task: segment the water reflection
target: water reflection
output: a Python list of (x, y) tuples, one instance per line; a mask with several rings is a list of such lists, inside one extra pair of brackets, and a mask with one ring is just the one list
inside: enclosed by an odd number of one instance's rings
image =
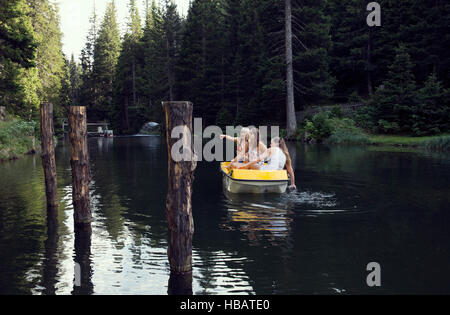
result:
[[(72, 191), (68, 148), (62, 141), (56, 149), (58, 193), (61, 198), (57, 226), (48, 230), (43, 172), (38, 156), (24, 158), (18, 161), (0, 164), (0, 294), (162, 294), (182, 292), (202, 294), (313, 294), (374, 293), (365, 283), (365, 267), (369, 261), (378, 261), (383, 267), (386, 281), (377, 293), (448, 293), (450, 277), (450, 232), (446, 223), (450, 220), (448, 187), (450, 172), (448, 156), (424, 153), (375, 151), (364, 148), (307, 146), (289, 143), (296, 174), (298, 191), (281, 195), (264, 195), (254, 196), (230, 195), (224, 192), (217, 163), (200, 162), (195, 175), (193, 202), (195, 229), (193, 245), (193, 275), (180, 284), (171, 277), (167, 257), (167, 224), (164, 211), (167, 183), (167, 156), (162, 138), (156, 137), (89, 139), (92, 171), (92, 233), (90, 237), (76, 233), (73, 229)], [(81, 286), (75, 286), (74, 263), (80, 263)]]
[(43, 266), (42, 287), (44, 288), (42, 293), (48, 295), (52, 295), (56, 294), (56, 289), (58, 269), (58, 245), (59, 241), (58, 226), (58, 207), (47, 207), (47, 238), (44, 243), (45, 251)]
[(192, 290), (192, 272), (188, 272), (190, 273), (171, 273), (169, 278), (168, 287), (168, 294), (171, 295), (192, 295), (193, 291)]
[(93, 272), (91, 264), (91, 239), (92, 231), (91, 227), (86, 227), (82, 228), (75, 228), (74, 261), (74, 284), (72, 294), (76, 295), (87, 294), (92, 294), (94, 291), (94, 286), (92, 282), (92, 276)]
[[(227, 206), (229, 213), (229, 219), (231, 222), (238, 223), (241, 231), (246, 232), (249, 240), (254, 241), (258, 240), (264, 232), (269, 232), (271, 239), (287, 237), (288, 236), (292, 219), (290, 215), (293, 208), (293, 204), (283, 203), (278, 196), (274, 195), (242, 194), (235, 194), (224, 191)], [(222, 227), (227, 228), (224, 225)]]
[(256, 241), (263, 237), (267, 237), (273, 240), (280, 239), (288, 237), (291, 229), (291, 224), (295, 216), (314, 216), (328, 214), (346, 213), (356, 209), (337, 209), (338, 203), (335, 193), (314, 192), (306, 191), (293, 191), (282, 195), (270, 194), (234, 194), (224, 190), (224, 202), (228, 211), (228, 217), (229, 223), (222, 224), (222, 229), (232, 229), (237, 224), (239, 230), (246, 233), (249, 241)]

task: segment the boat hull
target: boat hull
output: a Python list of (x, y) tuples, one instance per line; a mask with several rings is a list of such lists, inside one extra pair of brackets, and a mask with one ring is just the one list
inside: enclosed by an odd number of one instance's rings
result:
[(288, 178), (286, 170), (278, 171), (270, 171), (248, 170), (239, 170), (227, 171), (224, 167), (229, 163), (225, 162), (221, 164), (221, 170), (223, 177), (223, 185), (226, 190), (231, 193), (261, 194), (270, 193), (276, 193), (278, 194), (286, 192), (288, 185)]
[(275, 193), (284, 193), (287, 188), (287, 182), (262, 182), (254, 181), (234, 180), (228, 176), (224, 175), (223, 180), (223, 184), (225, 189), (232, 193), (247, 193), (252, 194)]

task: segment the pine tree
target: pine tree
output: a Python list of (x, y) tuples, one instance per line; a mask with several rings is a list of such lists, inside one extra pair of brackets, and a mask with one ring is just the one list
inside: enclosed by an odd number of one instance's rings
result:
[(116, 16), (116, 11), (115, 2), (111, 1), (107, 6), (104, 18), (98, 33), (94, 49), (94, 57), (92, 73), (93, 83), (95, 85), (94, 90), (96, 93), (95, 98), (96, 102), (91, 109), (91, 117), (98, 120), (102, 120), (107, 118), (112, 108), (113, 82), (115, 70), (120, 52), (120, 36)]
[(129, 20), (127, 30), (123, 40), (120, 54), (118, 60), (116, 70), (116, 76), (114, 84), (115, 112), (113, 119), (116, 120), (116, 126), (120, 126), (120, 130), (125, 133), (132, 133), (138, 128), (136, 123), (134, 123), (140, 102), (138, 92), (138, 81), (141, 65), (143, 63), (141, 49), (141, 40), (142, 34), (141, 21), (137, 7), (134, 0), (130, 0), (129, 7)]
[(293, 19), (295, 22), (294, 43), (296, 43), (296, 52), (294, 58), (295, 83), (297, 90), (296, 98), (300, 104), (315, 104), (323, 102), (331, 98), (334, 92), (335, 78), (330, 74), (329, 65), (330, 61), (329, 52), (332, 46), (330, 31), (331, 23), (330, 19), (325, 13), (327, 0), (304, 0), (302, 5), (293, 9), (294, 13)]
[[(38, 72), (39, 83), (36, 87), (38, 96), (40, 102), (51, 102), (54, 106), (54, 114), (56, 118), (63, 117), (65, 113), (64, 108), (65, 104), (60, 97), (62, 88), (66, 84), (68, 70), (65, 56), (62, 51), (62, 35), (59, 24), (59, 13), (57, 5), (52, 3), (48, 0), (37, 0), (31, 2), (32, 14), (32, 22), (38, 45), (36, 57), (36, 63)], [(37, 108), (32, 114), (37, 115), (38, 111)]]
[(438, 81), (435, 73), (432, 73), (428, 78), (423, 87), (418, 92), (418, 97), (417, 104), (412, 115), (413, 121), (412, 131), (417, 136), (437, 134), (449, 131), (450, 124), (449, 121), (450, 114), (449, 91), (443, 89), (441, 82)]
[[(448, 88), (450, 85), (450, 74), (448, 70), (450, 67), (450, 60), (448, 57), (448, 47), (450, 47), (450, 5), (445, 1), (414, 0), (410, 0), (405, 3), (405, 1), (400, 1), (404, 6), (402, 25), (401, 30), (402, 40), (407, 40), (407, 47), (416, 65), (414, 71), (418, 82), (424, 82), (428, 77), (430, 72), (434, 72), (437, 79), (442, 81)], [(407, 19), (408, 23), (403, 22)]]
[(192, 100), (196, 105), (194, 108), (195, 115), (201, 115), (205, 123), (210, 124), (214, 124), (216, 120), (216, 116), (224, 101), (224, 66), (225, 60), (223, 38), (223, 24), (222, 17), (219, 11), (221, 7), (221, 1), (216, 1), (198, 0), (193, 2), (189, 10), (185, 26), (180, 53), (180, 61), (178, 65), (179, 79), (179, 89), (182, 98)]
[(341, 1), (330, 1), (328, 11), (331, 18), (331, 33), (333, 44), (330, 53), (330, 64), (333, 75), (338, 79), (336, 89), (338, 92), (335, 98), (340, 101), (346, 101), (350, 94), (356, 92), (365, 95), (369, 95), (373, 93), (374, 75), (373, 52), (375, 44), (374, 36), (379, 29), (367, 26), (366, 19), (368, 13), (366, 10), (367, 1), (357, 0), (343, 0)]
[(176, 80), (175, 68), (179, 50), (178, 43), (180, 39), (181, 31), (181, 22), (180, 17), (177, 11), (177, 6), (173, 1), (169, 0), (165, 0), (164, 10), (162, 18), (163, 22), (163, 26), (165, 37), (165, 49), (164, 49), (166, 57), (165, 64), (166, 62), (166, 71), (168, 90), (168, 100), (175, 100), (176, 96), (175, 86)]
[(25, 0), (0, 0), (0, 37), (2, 48), (0, 51), (0, 57), (3, 62), (6, 59), (19, 65), (26, 68), (32, 67), (35, 65), (34, 61), (36, 46), (32, 25), (29, 16), (30, 10)]
[(25, 0), (0, 0), (0, 40), (1, 44), (0, 55), (0, 106), (5, 106), (10, 111), (25, 118), (29, 118), (32, 110), (38, 106), (38, 101), (35, 87), (35, 83), (37, 79), (37, 70), (35, 67), (35, 61), (37, 45), (30, 15), (30, 9)]
[(138, 92), (142, 99), (141, 115), (145, 120), (160, 121), (162, 113), (160, 104), (162, 100), (167, 100), (166, 93), (167, 89), (166, 79), (164, 45), (164, 33), (162, 16), (162, 12), (159, 6), (153, 0), (151, 6), (147, 2), (146, 11), (146, 17), (142, 40), (142, 46), (143, 62), (140, 81)]
[(392, 132), (400, 131), (409, 132), (412, 130), (412, 113), (416, 104), (417, 95), (415, 79), (412, 70), (414, 66), (405, 46), (401, 44), (396, 50), (395, 60), (389, 68), (387, 79), (383, 82), (383, 86), (378, 88), (371, 101), (371, 105), (374, 110), (374, 121), (378, 123), (379, 131)]
[(75, 60), (74, 56), (72, 53), (71, 58), (71, 59), (69, 63), (69, 70), (70, 92), (70, 102), (72, 106), (76, 106), (80, 104), (80, 97), (81, 75), (81, 70), (79, 65)]
[(89, 20), (90, 26), (86, 39), (85, 45), (81, 52), (80, 58), (81, 72), (81, 82), (82, 80), (80, 91), (80, 103), (79, 105), (88, 107), (87, 108), (89, 112), (93, 105), (97, 103), (95, 98), (96, 92), (94, 89), (94, 82), (92, 74), (93, 69), (94, 57), (94, 50), (95, 44), (97, 37), (97, 17), (95, 5), (95, 1), (94, 3), (93, 12)]

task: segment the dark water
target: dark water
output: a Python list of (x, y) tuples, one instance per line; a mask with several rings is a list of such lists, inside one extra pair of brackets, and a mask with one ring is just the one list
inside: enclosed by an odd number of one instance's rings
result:
[[(294, 160), (298, 192), (281, 195), (245, 196), (224, 194), (217, 163), (199, 162), (194, 186), (193, 209), (195, 223), (193, 293), (199, 294), (353, 294), (450, 293), (450, 159), (449, 155), (420, 152), (389, 152), (380, 149), (291, 145), (290, 149)], [(40, 157), (35, 156), (0, 164), (0, 294), (166, 294), (169, 277), (165, 208), (167, 166), (165, 146), (158, 137), (133, 137), (135, 138), (90, 139), (92, 182), (93, 231), (90, 251), (74, 243), (71, 197), (71, 183), (68, 147), (61, 144), (57, 149), (57, 164), (59, 193), (61, 201), (58, 233), (47, 233), (43, 174)], [(371, 288), (366, 285), (367, 264), (374, 261), (381, 265), (381, 288)], [(74, 260), (84, 256), (82, 287), (74, 287)]]

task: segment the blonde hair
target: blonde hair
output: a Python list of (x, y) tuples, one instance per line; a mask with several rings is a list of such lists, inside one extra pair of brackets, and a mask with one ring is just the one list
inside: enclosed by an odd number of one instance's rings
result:
[(242, 137), (245, 136), (245, 135), (250, 133), (250, 129), (246, 127), (243, 127), (240, 132), (240, 136)]
[[(248, 137), (250, 133), (250, 129), (246, 127), (245, 127), (240, 130), (240, 135), (238, 138), (238, 144), (243, 148), (241, 149), (245, 152), (248, 151), (249, 144), (245, 142), (248, 142)], [(244, 145), (241, 144), (243, 143)]]
[(255, 142), (257, 155), (259, 158), (260, 141), (260, 136), (259, 129), (255, 127), (250, 127), (250, 134), (253, 134), (255, 138)]

